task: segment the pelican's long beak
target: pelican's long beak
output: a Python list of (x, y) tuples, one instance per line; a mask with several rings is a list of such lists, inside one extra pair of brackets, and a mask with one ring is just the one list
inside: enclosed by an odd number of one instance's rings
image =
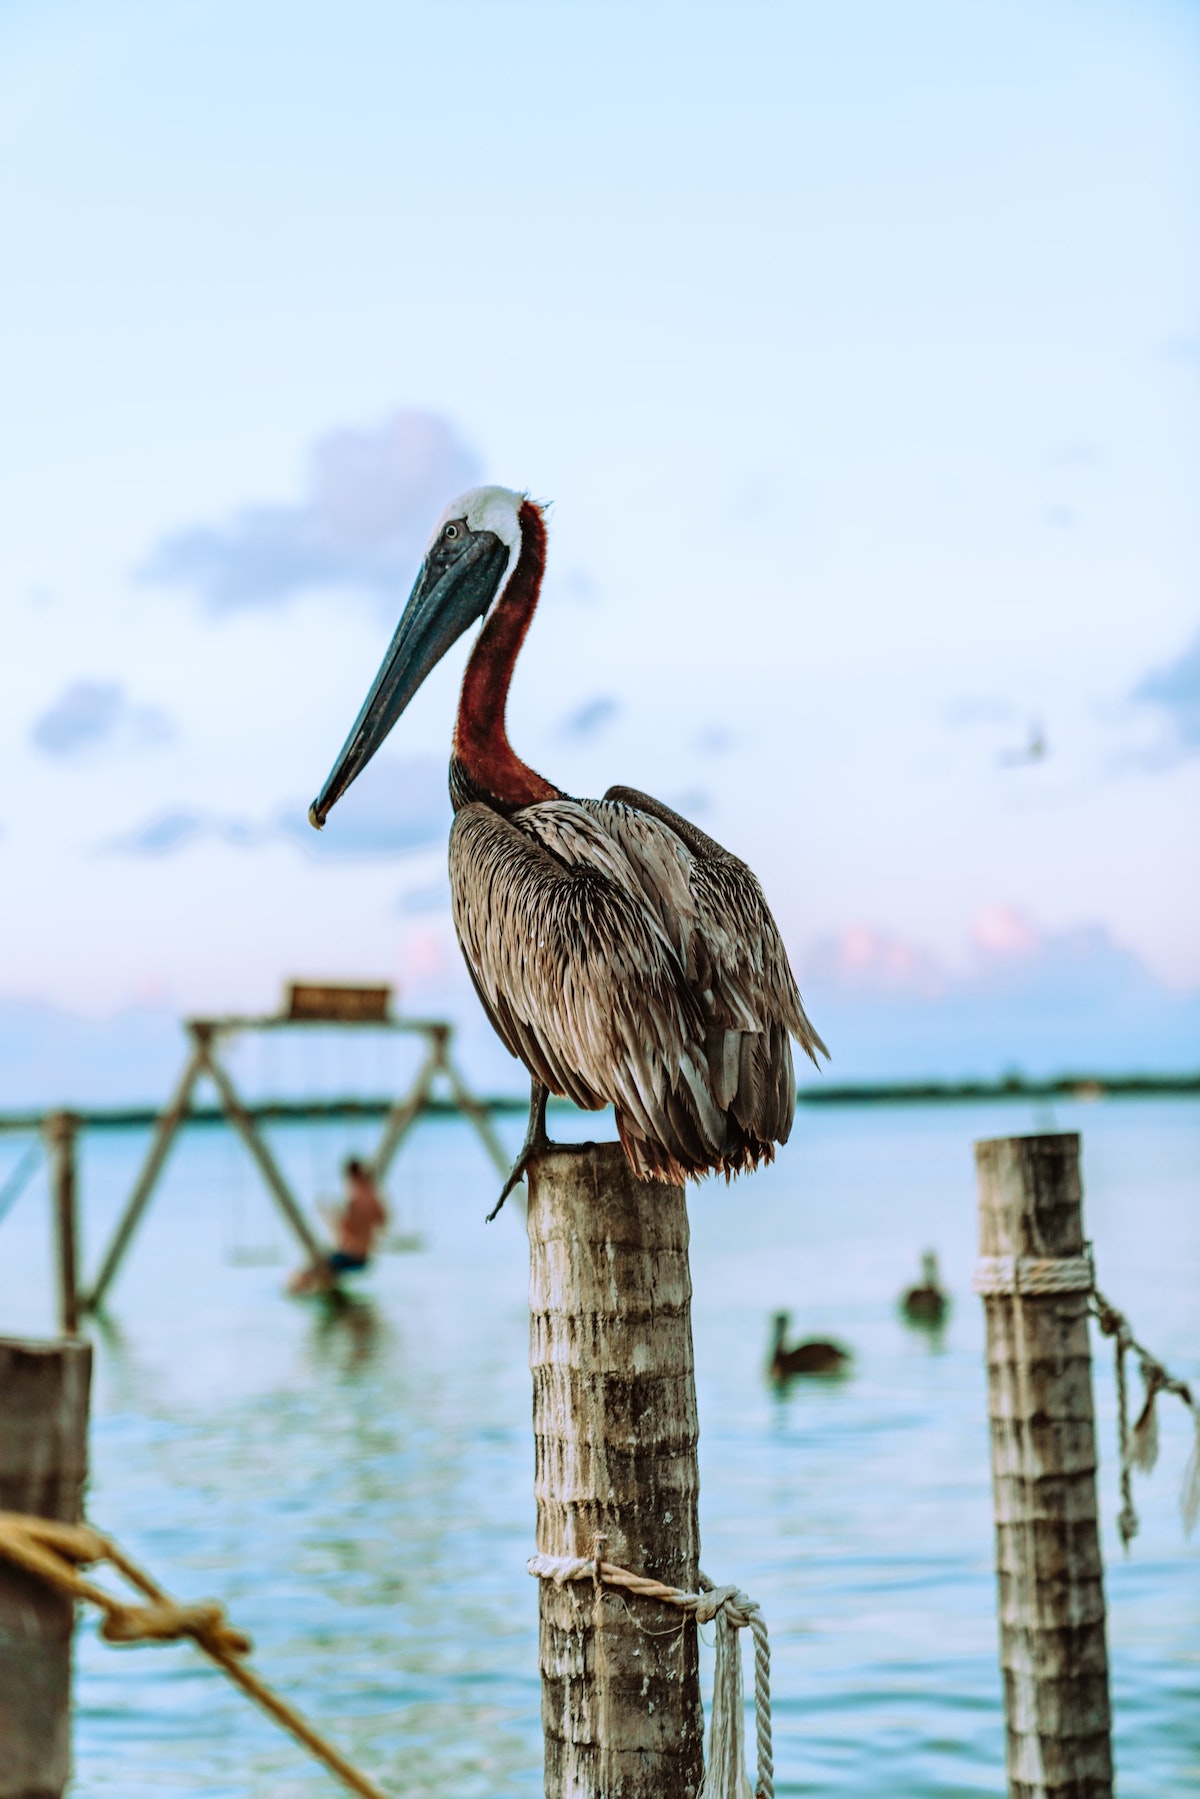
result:
[(356, 722), (319, 795), (308, 811), (310, 824), (321, 830), (330, 810), (371, 759), (433, 668), (471, 624), (483, 616), (496, 593), (510, 556), (507, 545), (491, 531), (467, 532), (463, 547), (449, 561), (445, 549), (433, 549), (424, 562), (387, 653)]

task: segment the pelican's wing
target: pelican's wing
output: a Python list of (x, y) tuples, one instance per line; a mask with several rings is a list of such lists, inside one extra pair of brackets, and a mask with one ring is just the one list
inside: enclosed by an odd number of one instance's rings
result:
[(700, 994), (706, 1013), (706, 1049), (715, 1100), (747, 1131), (765, 1141), (786, 1141), (794, 1112), (795, 1086), (789, 1036), (794, 1036), (813, 1061), (827, 1049), (806, 1016), (780, 934), (754, 872), (706, 834), (656, 799), (629, 788), (615, 786), (591, 809), (651, 887), (658, 887), (661, 870), (671, 862), (661, 840), (667, 837), (677, 845), (686, 865), (687, 904), (681, 904), (673, 878), (665, 907), (682, 925), (676, 941), (691, 987)]
[(592, 810), (640, 869), (653, 880), (665, 859), (660, 849), (647, 856), (643, 846), (664, 835), (676, 839), (686, 853), (693, 933), (682, 948), (689, 961), (707, 954), (711, 967), (696, 966), (696, 979), (709, 972), (715, 977), (714, 1004), (719, 1021), (743, 1029), (765, 1029), (773, 1022), (783, 1023), (815, 1061), (815, 1051), (829, 1054), (805, 1014), (783, 942), (757, 878), (749, 867), (686, 819), (652, 797), (630, 788), (613, 786)]
[(704, 1052), (705, 1028), (701, 1005), (689, 991), (674, 943), (644, 897), (641, 882), (621, 847), (581, 803), (562, 799), (525, 808), (510, 821), (480, 803), (460, 807), (450, 836), (450, 878), (456, 930), (480, 997), (502, 1040), (546, 1086), (590, 1110), (612, 1102), (636, 1141), (661, 1147), (666, 1159), (644, 1161), (638, 1172), (660, 1172), (674, 1179), (720, 1161), (727, 1125), (712, 1096)]

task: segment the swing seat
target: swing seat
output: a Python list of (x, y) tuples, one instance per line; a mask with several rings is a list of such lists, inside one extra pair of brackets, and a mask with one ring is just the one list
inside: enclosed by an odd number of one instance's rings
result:
[(427, 1249), (427, 1243), (424, 1234), (419, 1231), (397, 1231), (390, 1234), (380, 1246), (385, 1253), (396, 1254), (422, 1253)]
[(225, 1260), (229, 1265), (237, 1267), (251, 1267), (278, 1266), (284, 1259), (284, 1252), (279, 1246), (267, 1245), (231, 1245), (226, 1249)]

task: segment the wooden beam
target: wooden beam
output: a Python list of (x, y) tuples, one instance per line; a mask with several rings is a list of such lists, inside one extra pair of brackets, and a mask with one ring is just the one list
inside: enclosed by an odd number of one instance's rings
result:
[(431, 1083), (441, 1064), (441, 1052), (436, 1037), (431, 1042), (408, 1094), (394, 1104), (388, 1113), (380, 1140), (371, 1164), (376, 1182), (382, 1182), (397, 1152), (429, 1097)]
[(0, 1189), (0, 1224), (26, 1187), (36, 1168), (44, 1147), (35, 1137), (11, 1169)]
[(473, 1126), (498, 1173), (506, 1179), (514, 1160), (507, 1152), (492, 1124), (486, 1106), (471, 1094), (449, 1053), (449, 1031), (441, 1042), (441, 1057), (440, 1066), (447, 1079), (455, 1104)]
[(450, 1087), (453, 1108), (470, 1122), (479, 1136), (487, 1154), (502, 1177), (506, 1177), (512, 1162), (491, 1122), (487, 1106), (473, 1096), (449, 1053), (453, 1027), (442, 1023), (426, 1023), (421, 1027), (431, 1044), (408, 1093), (390, 1110), (372, 1165), (375, 1178), (382, 1181), (404, 1140), (422, 1111), (430, 1103), (434, 1079), (441, 1073)]
[(50, 1179), (58, 1273), (59, 1326), (62, 1336), (77, 1336), (79, 1316), (77, 1228), (76, 1209), (76, 1141), (78, 1121), (68, 1110), (49, 1114), (44, 1123), (44, 1134), (50, 1160)]
[(98, 1311), (117, 1272), (161, 1173), (174, 1138), (189, 1109), (192, 1092), (204, 1064), (203, 1048), (199, 1038), (194, 1037), (193, 1049), (167, 1109), (158, 1119), (147, 1157), (93, 1285), (82, 1304), (86, 1311)]
[(323, 1266), (326, 1254), (316, 1239), (301, 1209), (264, 1141), (259, 1135), (230, 1078), (213, 1051), (210, 1040), (194, 1022), (190, 1027), (195, 1033), (202, 1070), (212, 1079), (223, 1107), (233, 1127), (244, 1142), (285, 1218), (313, 1263)]
[[(599, 1539), (605, 1559), (691, 1592), (698, 1588), (697, 1435), (690, 1315), (689, 1231), (683, 1189), (634, 1179), (618, 1143), (555, 1147), (537, 1158), (530, 1169), (528, 1217), (538, 1552), (554, 1556), (592, 1556)], [(682, 1799), (697, 1794), (702, 1777), (702, 1719), (695, 1622), (662, 1602), (544, 1581), (540, 1581), (540, 1651), (546, 1799)]]

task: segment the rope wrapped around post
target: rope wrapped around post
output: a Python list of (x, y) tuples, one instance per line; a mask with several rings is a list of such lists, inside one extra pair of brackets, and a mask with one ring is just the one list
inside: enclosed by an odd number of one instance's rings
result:
[[(0, 1512), (0, 1558), (41, 1580), (73, 1601), (92, 1603), (104, 1614), (100, 1635), (111, 1644), (192, 1640), (250, 1697), (362, 1799), (385, 1799), (384, 1793), (353, 1766), (243, 1661), (252, 1646), (249, 1638), (230, 1624), (219, 1602), (180, 1604), (164, 1591), (109, 1538), (87, 1524), (69, 1525), (22, 1513)], [(115, 1567), (148, 1603), (131, 1605), (79, 1574), (79, 1567), (106, 1561)]]
[[(1082, 1255), (1057, 1258), (985, 1256), (978, 1259), (972, 1285), (978, 1295), (1044, 1296), (1059, 1293), (1087, 1293), (1090, 1311), (1103, 1334), (1114, 1339), (1121, 1505), (1117, 1519), (1118, 1532), (1126, 1552), (1140, 1525), (1132, 1495), (1132, 1471), (1151, 1472), (1157, 1461), (1159, 1447), (1156, 1402), (1162, 1391), (1177, 1397), (1191, 1413), (1196, 1436), (1183, 1478), (1180, 1506), (1185, 1535), (1190, 1535), (1200, 1517), (1200, 1401), (1187, 1384), (1176, 1377), (1136, 1339), (1127, 1319), (1096, 1287), (1092, 1245), (1086, 1244)], [(1143, 1405), (1131, 1428), (1129, 1421), (1126, 1358), (1130, 1351), (1137, 1356), (1144, 1385)]]
[[(582, 1581), (663, 1601), (694, 1617), (698, 1625), (716, 1620), (716, 1662), (706, 1771), (699, 1799), (775, 1799), (769, 1680), (770, 1657), (767, 1627), (758, 1605), (735, 1586), (717, 1587), (701, 1572), (699, 1592), (691, 1593), (640, 1575), (602, 1559), (598, 1553), (586, 1558), (538, 1554), (531, 1556), (525, 1564), (530, 1575), (559, 1585)], [(752, 1789), (745, 1772), (744, 1726), (741, 1659), (738, 1632), (749, 1628), (754, 1642), (755, 1668), (756, 1782)]]

